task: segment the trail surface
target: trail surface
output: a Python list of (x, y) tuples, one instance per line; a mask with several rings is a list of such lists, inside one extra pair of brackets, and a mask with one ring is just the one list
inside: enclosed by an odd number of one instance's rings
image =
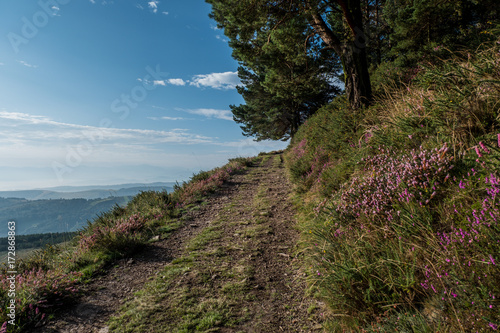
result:
[(76, 305), (62, 311), (54, 321), (36, 331), (41, 333), (56, 332), (172, 332), (182, 331), (229, 332), (310, 332), (321, 331), (321, 304), (306, 297), (304, 275), (300, 270), (295, 252), (299, 234), (295, 227), (293, 207), (289, 200), (291, 193), (291, 186), (285, 174), (281, 154), (265, 155), (244, 173), (236, 175), (202, 205), (191, 211), (183, 226), (166, 239), (153, 243), (134, 257), (121, 260), (105, 275), (97, 278), (85, 288), (85, 294)]

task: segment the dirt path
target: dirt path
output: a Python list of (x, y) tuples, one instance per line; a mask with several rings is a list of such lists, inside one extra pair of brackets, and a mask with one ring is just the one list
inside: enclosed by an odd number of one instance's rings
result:
[(320, 305), (313, 300), (305, 298), (305, 288), (303, 276), (298, 267), (294, 252), (299, 233), (294, 229), (293, 210), (289, 200), (291, 188), (285, 176), (281, 154), (265, 156), (244, 174), (234, 176), (217, 194), (208, 199), (208, 204), (196, 211), (190, 213), (190, 219), (168, 239), (158, 241), (133, 258), (119, 261), (106, 276), (102, 276), (86, 287), (85, 295), (77, 305), (61, 314), (60, 318), (36, 332), (186, 332), (195, 331), (218, 332), (311, 332), (321, 330)]

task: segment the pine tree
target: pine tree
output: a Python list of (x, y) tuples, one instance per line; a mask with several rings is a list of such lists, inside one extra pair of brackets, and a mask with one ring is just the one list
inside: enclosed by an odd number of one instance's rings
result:
[(243, 9), (249, 9), (242, 2), (230, 1), (221, 2), (209, 1), (214, 3), (213, 16), (225, 30), (225, 34), (230, 38), (230, 45), (233, 50), (233, 57), (240, 62), (239, 76), (244, 86), (237, 89), (245, 101), (245, 105), (231, 106), (235, 121), (242, 124), (243, 134), (250, 136), (255, 136), (257, 140), (268, 139), (287, 139), (293, 136), (301, 124), (320, 107), (330, 101), (339, 91), (334, 85), (333, 78), (337, 73), (339, 65), (331, 55), (331, 50), (322, 50), (317, 41), (307, 36), (313, 31), (303, 16), (292, 17), (281, 22), (274, 21), (274, 16), (269, 14), (269, 8), (261, 7), (243, 13)]

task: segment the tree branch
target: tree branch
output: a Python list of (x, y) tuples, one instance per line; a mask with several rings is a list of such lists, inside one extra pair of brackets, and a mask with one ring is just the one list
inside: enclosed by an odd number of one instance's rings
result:
[(314, 9), (312, 7), (308, 1), (307, 6), (309, 14), (311, 19), (309, 20), (311, 25), (316, 32), (325, 43), (330, 47), (339, 55), (341, 55), (341, 42), (339, 38), (335, 34), (328, 26), (319, 13)]

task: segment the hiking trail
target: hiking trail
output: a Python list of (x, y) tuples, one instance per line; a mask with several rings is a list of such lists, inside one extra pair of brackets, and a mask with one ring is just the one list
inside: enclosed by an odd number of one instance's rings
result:
[(195, 332), (322, 332), (321, 303), (307, 296), (305, 280), (296, 252), (299, 235), (294, 218), (295, 213), (290, 199), (292, 187), (287, 178), (281, 153), (262, 155), (243, 173), (235, 175), (204, 202), (188, 213), (183, 225), (169, 236), (148, 245), (133, 257), (119, 260), (106, 273), (85, 286), (83, 295), (76, 304), (60, 311), (52, 322), (34, 331), (39, 333), (60, 332)]

